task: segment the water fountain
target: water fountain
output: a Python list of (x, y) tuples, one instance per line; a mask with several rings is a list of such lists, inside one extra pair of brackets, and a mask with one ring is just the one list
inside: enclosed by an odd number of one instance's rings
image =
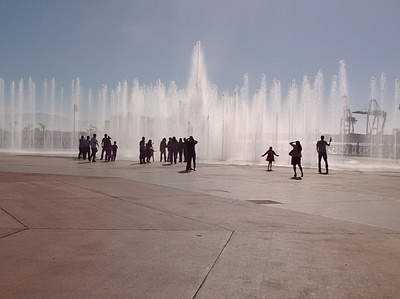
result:
[[(193, 51), (190, 74), (186, 91), (178, 88), (173, 81), (167, 87), (159, 81), (154, 85), (142, 85), (137, 78), (130, 87), (126, 80), (118, 83), (114, 90), (104, 84), (97, 93), (97, 99), (91, 87), (86, 94), (82, 89), (79, 78), (72, 82), (70, 96), (65, 96), (63, 88), (56, 89), (55, 78), (51, 79), (50, 84), (45, 79), (39, 95), (33, 81), (29, 79), (26, 87), (22, 79), (18, 82), (13, 82), (7, 91), (4, 81), (0, 78), (0, 107), (3, 111), (0, 122), (1, 130), (0, 148), (7, 151), (44, 152), (77, 152), (77, 142), (80, 135), (90, 135), (96, 131), (100, 140), (105, 132), (118, 142), (120, 154), (132, 158), (138, 158), (138, 143), (142, 136), (153, 140), (156, 150), (163, 137), (186, 137), (192, 134), (199, 142), (197, 149), (199, 159), (205, 161), (222, 161), (238, 163), (249, 162), (260, 162), (260, 156), (267, 147), (273, 146), (276, 151), (281, 154), (280, 163), (285, 164), (289, 163), (289, 141), (301, 140), (304, 150), (304, 165), (316, 165), (315, 144), (321, 134), (329, 136), (339, 135), (343, 107), (348, 106), (346, 71), (344, 61), (340, 63), (339, 75), (333, 77), (328, 100), (324, 99), (324, 77), (320, 69), (313, 82), (305, 75), (300, 89), (294, 80), (287, 86), (287, 95), (283, 97), (281, 82), (275, 78), (268, 86), (266, 76), (262, 75), (260, 87), (251, 97), (249, 89), (249, 78), (245, 73), (243, 87), (236, 86), (233, 93), (223, 92), (219, 95), (217, 87), (208, 82), (203, 51), (199, 41)], [(397, 80), (395, 101), (399, 102), (399, 84)], [(371, 88), (376, 94), (376, 86)], [(382, 83), (382, 101), (384, 84)]]

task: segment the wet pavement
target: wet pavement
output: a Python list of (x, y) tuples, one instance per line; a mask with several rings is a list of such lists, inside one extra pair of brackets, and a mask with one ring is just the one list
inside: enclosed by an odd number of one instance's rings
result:
[(2, 269), (0, 276), (0, 293), (2, 298), (299, 298), (400, 298), (400, 170), (392, 168), (381, 171), (369, 171), (365, 169), (332, 170), (329, 175), (319, 175), (315, 169), (306, 168), (303, 180), (291, 180), (292, 168), (275, 166), (273, 172), (266, 172), (266, 165), (221, 165), (199, 164), (197, 170), (187, 173), (183, 164), (172, 165), (158, 162), (142, 165), (135, 161), (125, 161), (89, 163), (76, 158), (0, 155), (0, 262)]

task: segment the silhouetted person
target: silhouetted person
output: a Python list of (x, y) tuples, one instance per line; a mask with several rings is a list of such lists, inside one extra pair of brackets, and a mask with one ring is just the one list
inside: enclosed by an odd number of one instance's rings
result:
[(182, 162), (182, 158), (184, 149), (184, 144), (182, 138), (179, 138), (178, 147), (179, 160), (180, 164)]
[(265, 152), (262, 156), (263, 158), (266, 154), (267, 156), (266, 161), (268, 161), (269, 162), (267, 167), (267, 171), (272, 171), (272, 162), (274, 162), (274, 156), (280, 157), (279, 156), (279, 155), (275, 153), (275, 152), (272, 147), (269, 147), (269, 150)]
[(115, 140), (114, 143), (112, 146), (112, 161), (115, 161), (116, 160), (117, 152), (118, 148), (117, 143)]
[(91, 153), (91, 155), (89, 157), (89, 161), (96, 162), (96, 155), (98, 148), (97, 150), (98, 144), (98, 142), (96, 138), (96, 134), (93, 134), (93, 136), (90, 141)]
[(301, 161), (302, 153), (301, 155), (302, 149), (302, 145), (301, 147), (300, 141), (296, 140), (298, 141), (288, 143), (292, 146), (292, 149), (289, 154), (292, 158), (291, 159), (291, 165), (293, 165), (293, 168), (294, 174), (293, 178), (297, 178), (296, 165), (298, 165), (301, 172), (301, 177), (303, 177), (303, 170), (301, 165)]
[(82, 158), (83, 156), (84, 141), (84, 137), (83, 134), (79, 140), (79, 150), (78, 159)]
[(86, 161), (86, 157), (90, 158), (90, 136), (87, 136), (87, 140), (86, 138), (83, 142), (83, 159), (85, 159)]
[(142, 137), (141, 141), (139, 143), (139, 152), (140, 164), (146, 164), (146, 146), (145, 137)]
[(330, 146), (332, 139), (333, 138), (330, 138), (329, 143), (324, 140), (324, 136), (321, 136), (321, 140), (319, 140), (316, 144), (316, 149), (318, 153), (318, 171), (321, 175), (321, 160), (324, 159), (326, 171), (326, 174), (328, 174), (328, 170), (327, 151), (326, 146)]
[(107, 144), (107, 139), (108, 141), (107, 134), (104, 134), (104, 137), (102, 138), (101, 145), (102, 149), (100, 161), (101, 159), (102, 161), (104, 153), (106, 152), (106, 148), (105, 144)]
[(164, 162), (168, 161), (167, 160), (166, 153), (167, 145), (166, 138), (163, 138), (161, 142), (160, 143), (160, 162), (162, 162), (162, 159), (164, 155)]
[(169, 139), (167, 143), (167, 161), (171, 161), (171, 142), (172, 138), (170, 136)]
[(146, 145), (146, 157), (147, 163), (150, 163), (150, 160), (153, 155), (153, 150), (152, 141), (153, 140), (149, 139)]
[(170, 164), (176, 164), (177, 162), (178, 146), (178, 142), (175, 136), (170, 140)]
[(110, 162), (111, 158), (112, 147), (111, 138), (109, 135), (106, 141), (105, 140), (104, 146), (106, 149), (105, 162)]
[[(188, 171), (190, 170), (195, 170), (196, 166), (196, 157), (195, 146), (198, 142), (195, 140), (194, 140), (193, 136), (190, 136), (187, 140), (187, 157), (186, 155), (187, 165), (186, 170)], [(193, 169), (191, 167), (191, 163), (193, 159)]]
[(187, 163), (187, 138), (184, 138), (183, 141), (183, 152), (184, 158), (183, 162)]

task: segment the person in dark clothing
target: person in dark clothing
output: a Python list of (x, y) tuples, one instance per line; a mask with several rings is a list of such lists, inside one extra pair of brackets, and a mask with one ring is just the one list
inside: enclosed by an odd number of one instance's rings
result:
[(104, 159), (103, 158), (103, 156), (106, 151), (105, 142), (106, 144), (108, 140), (107, 135), (108, 134), (104, 134), (104, 136), (101, 142), (102, 151), (101, 154), (100, 160)]
[(167, 160), (166, 155), (166, 151), (167, 147), (166, 138), (165, 139), (164, 137), (160, 143), (160, 162), (162, 162), (162, 159), (164, 155), (164, 162), (168, 161)]
[(184, 148), (184, 144), (182, 138), (179, 138), (178, 147), (179, 161), (181, 164), (182, 160), (183, 152)]
[(266, 154), (267, 156), (266, 161), (270, 162), (268, 164), (267, 171), (272, 171), (272, 162), (276, 161), (274, 160), (274, 156), (280, 157), (279, 156), (279, 155), (275, 153), (275, 151), (271, 148), (273, 147), (269, 147), (269, 150), (265, 152), (262, 156), (263, 158)]
[(115, 161), (116, 159), (117, 152), (118, 148), (117, 143), (115, 140), (114, 143), (112, 146), (112, 161)]
[(142, 139), (139, 144), (139, 148), (140, 156), (139, 155), (140, 160), (140, 164), (146, 164), (146, 146), (145, 137), (142, 137)]
[(87, 136), (87, 139), (83, 141), (84, 146), (83, 149), (83, 159), (86, 159), (86, 157), (90, 158), (90, 136)]
[[(186, 169), (187, 171), (194, 170), (196, 169), (196, 157), (195, 146), (198, 142), (195, 140), (194, 140), (193, 136), (190, 136), (187, 141), (187, 158), (186, 156), (187, 164)], [(193, 169), (192, 168), (191, 163), (193, 159)]]
[(291, 159), (291, 163), (293, 166), (294, 175), (293, 178), (297, 178), (296, 167), (297, 164), (301, 172), (301, 177), (303, 177), (303, 170), (301, 165), (301, 161), (302, 153), (301, 155), (302, 149), (302, 145), (301, 147), (300, 141), (296, 140), (298, 141), (288, 143), (292, 146), (293, 149), (291, 150), (289, 154), (292, 158)]
[(90, 140), (91, 152), (91, 154), (88, 159), (89, 161), (96, 162), (96, 156), (98, 144), (98, 142), (96, 138), (96, 134), (93, 134), (93, 136)]
[(112, 147), (111, 138), (109, 135), (106, 142), (105, 140), (104, 146), (106, 149), (105, 162), (110, 162), (111, 158)]
[(146, 145), (146, 157), (147, 163), (150, 163), (150, 160), (153, 155), (154, 149), (153, 151), (152, 141), (153, 140), (149, 139)]
[(183, 162), (186, 163), (187, 163), (187, 138), (184, 138), (183, 141), (183, 154), (184, 158)]
[(170, 162), (171, 160), (171, 142), (172, 138), (170, 136), (169, 139), (167, 143), (167, 161)]
[(78, 159), (79, 159), (83, 158), (84, 148), (84, 137), (83, 134), (79, 140), (79, 150)]
[(178, 146), (178, 142), (175, 136), (171, 139), (170, 144), (170, 164), (176, 164), (177, 162)]
[(326, 146), (330, 146), (332, 139), (333, 138), (330, 138), (329, 143), (324, 140), (324, 136), (321, 136), (321, 140), (319, 140), (316, 144), (316, 148), (318, 155), (318, 171), (321, 175), (321, 161), (323, 158), (325, 163), (326, 173), (324, 174), (328, 174), (329, 170), (328, 170), (327, 151)]

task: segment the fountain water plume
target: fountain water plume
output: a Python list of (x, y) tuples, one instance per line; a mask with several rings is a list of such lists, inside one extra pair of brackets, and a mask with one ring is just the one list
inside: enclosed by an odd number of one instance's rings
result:
[[(242, 87), (237, 86), (232, 94), (224, 90), (220, 96), (216, 86), (208, 82), (204, 53), (199, 41), (193, 49), (190, 73), (186, 89), (179, 89), (173, 81), (167, 86), (159, 81), (153, 85), (140, 84), (137, 78), (131, 84), (126, 80), (118, 82), (114, 89), (104, 84), (97, 92), (89, 88), (87, 93), (82, 89), (79, 77), (72, 81), (69, 94), (64, 94), (63, 87), (57, 92), (55, 79), (44, 81), (41, 96), (36, 95), (36, 84), (29, 78), (26, 91), (22, 78), (18, 83), (13, 81), (7, 94), (4, 81), (0, 79), (1, 137), (1, 147), (10, 151), (24, 150), (47, 151), (76, 151), (80, 135), (91, 135), (96, 132), (100, 140), (105, 132), (118, 142), (119, 154), (134, 158), (138, 158), (138, 143), (142, 136), (153, 140), (155, 150), (163, 137), (186, 137), (193, 135), (199, 142), (197, 149), (199, 159), (205, 161), (223, 161), (239, 163), (248, 162), (259, 162), (261, 153), (270, 146), (283, 155), (277, 160), (284, 165), (290, 163), (290, 156), (283, 154), (289, 151), (289, 141), (301, 140), (304, 150), (304, 164), (315, 165), (315, 143), (321, 134), (327, 134), (327, 138), (335, 134), (339, 135), (343, 108), (348, 106), (348, 90), (345, 63), (341, 60), (338, 76), (333, 76), (328, 101), (324, 101), (324, 75), (320, 69), (312, 82), (305, 74), (300, 88), (294, 79), (283, 92), (280, 80), (274, 79), (269, 83), (265, 74), (262, 75), (259, 89), (250, 95), (248, 74), (244, 75)], [(381, 100), (386, 99), (386, 78), (381, 76)], [(371, 96), (376, 97), (376, 81), (373, 77), (371, 84)], [(399, 84), (397, 79), (396, 84), (396, 104), (399, 100)], [(42, 124), (35, 129), (37, 123)]]

